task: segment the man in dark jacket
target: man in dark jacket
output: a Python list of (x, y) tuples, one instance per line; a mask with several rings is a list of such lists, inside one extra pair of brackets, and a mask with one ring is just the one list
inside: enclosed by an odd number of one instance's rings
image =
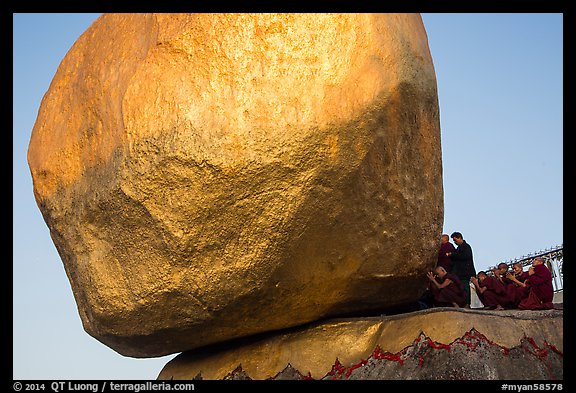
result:
[(463, 285), (467, 295), (467, 306), (469, 307), (471, 301), (470, 284), (470, 278), (476, 276), (476, 271), (474, 265), (472, 248), (463, 238), (462, 234), (459, 232), (455, 232), (451, 234), (451, 238), (457, 246), (456, 250), (450, 253), (447, 253), (447, 256), (450, 256), (452, 263), (452, 273), (459, 278)]

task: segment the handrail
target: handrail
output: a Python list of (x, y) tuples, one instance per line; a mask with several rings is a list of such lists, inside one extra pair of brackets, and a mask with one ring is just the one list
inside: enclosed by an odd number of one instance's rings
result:
[[(520, 262), (523, 267), (530, 266), (534, 258), (538, 257), (542, 257), (552, 275), (553, 281), (554, 292), (559, 292), (563, 290), (563, 243), (562, 245), (558, 245), (542, 250), (536, 251), (532, 253), (506, 261), (505, 263), (510, 267), (514, 264)], [(490, 271), (497, 266), (488, 268)]]

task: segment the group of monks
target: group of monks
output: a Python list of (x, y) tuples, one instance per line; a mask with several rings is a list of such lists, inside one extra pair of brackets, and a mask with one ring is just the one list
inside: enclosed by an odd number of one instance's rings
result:
[[(482, 271), (470, 277), (470, 281), (474, 286), (476, 292), (485, 309), (493, 309), (497, 310), (510, 309), (535, 310), (554, 308), (552, 301), (554, 293), (551, 272), (546, 266), (542, 257), (535, 257), (529, 269), (524, 272), (522, 262), (513, 263), (511, 272), (507, 263), (501, 263), (489, 273)], [(427, 276), (430, 281), (427, 293), (429, 306), (436, 307), (442, 306), (465, 307), (470, 308), (470, 297), (464, 287), (468, 282), (464, 284), (458, 276), (449, 270), (450, 266), (439, 262), (434, 272), (428, 272)], [(440, 255), (444, 254), (444, 244)]]
[(537, 310), (555, 308), (552, 302), (554, 293), (551, 274), (542, 257), (536, 257), (527, 271), (523, 271), (523, 267), (521, 262), (514, 263), (510, 272), (507, 263), (500, 263), (497, 268), (492, 270), (492, 276), (482, 271), (475, 277), (471, 278), (478, 296), (486, 309), (494, 309), (498, 310), (507, 309)]

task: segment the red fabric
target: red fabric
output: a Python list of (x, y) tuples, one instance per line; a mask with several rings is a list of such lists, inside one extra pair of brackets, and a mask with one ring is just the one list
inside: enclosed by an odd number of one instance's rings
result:
[(507, 295), (506, 289), (502, 283), (496, 278), (491, 276), (487, 276), (479, 285), (480, 287), (484, 287), (487, 289), (482, 293), (478, 292), (478, 296), (485, 307), (489, 307), (491, 308), (496, 307), (499, 305), (502, 307), (508, 307), (510, 302)]
[(505, 286), (510, 285), (508, 284), (514, 283), (511, 280), (506, 277), (506, 273), (500, 276), (500, 280), (504, 285)]
[(452, 243), (448, 242), (446, 243), (442, 243), (440, 249), (438, 253), (438, 257), (437, 266), (440, 266), (444, 268), (447, 272), (451, 272), (452, 268), (452, 263), (451, 258), (450, 256), (446, 256), (446, 253), (450, 253), (455, 251), (455, 248)]
[(443, 279), (438, 278), (437, 280), (441, 285), (446, 279), (450, 279), (451, 283), (445, 288), (439, 289), (433, 283), (431, 286), (432, 293), (434, 298), (434, 302), (436, 306), (452, 306), (455, 302), (459, 307), (464, 307), (466, 303), (466, 294), (459, 278), (451, 273), (447, 273)]
[(534, 274), (528, 276), (528, 281), (530, 286), (535, 293), (542, 302), (551, 302), (553, 298), (554, 292), (552, 282), (552, 277), (550, 272), (545, 265), (538, 265), (534, 267)]
[[(506, 290), (507, 288), (507, 295), (510, 302), (510, 306), (513, 308), (517, 308), (520, 302), (524, 299), (528, 297), (530, 290), (529, 286), (522, 287), (515, 283), (509, 280), (511, 283), (507, 285)], [(528, 272), (522, 272), (521, 274), (515, 275), (517, 279), (521, 282), (525, 282), (528, 276)]]
[(527, 298), (523, 299), (518, 306), (519, 309), (526, 310), (534, 310), (549, 309), (553, 309), (554, 307), (552, 302), (542, 302), (535, 293), (531, 288)]
[(545, 265), (538, 265), (534, 267), (534, 274), (528, 276), (528, 282), (530, 286), (530, 290), (527, 298), (523, 299), (518, 306), (519, 309), (527, 309), (531, 310), (548, 309), (554, 308), (552, 301), (554, 292), (553, 290), (551, 273)]

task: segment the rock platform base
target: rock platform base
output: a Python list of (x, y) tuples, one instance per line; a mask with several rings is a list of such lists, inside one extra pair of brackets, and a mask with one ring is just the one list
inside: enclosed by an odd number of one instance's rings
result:
[(333, 319), (288, 330), (243, 339), (182, 353), (167, 363), (157, 379), (199, 379), (220, 380), (224, 379), (283, 380), (313, 379), (366, 380), (563, 380), (563, 309), (537, 311), (509, 310), (502, 311), (446, 308), (435, 308), (402, 314), (360, 318)]

